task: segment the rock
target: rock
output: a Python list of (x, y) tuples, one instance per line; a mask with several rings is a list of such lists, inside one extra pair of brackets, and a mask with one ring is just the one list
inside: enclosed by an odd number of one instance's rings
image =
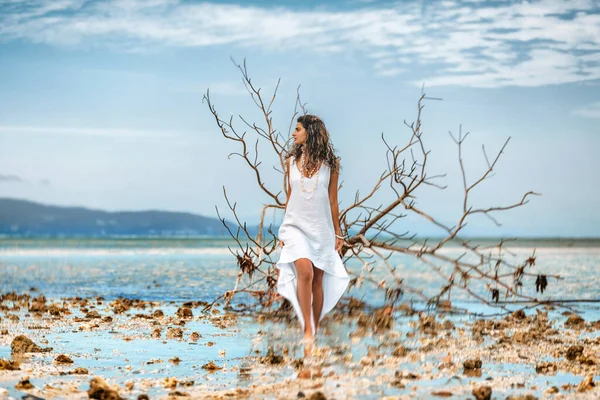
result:
[(140, 394), (137, 398), (137, 400), (150, 400), (148, 395), (146, 394)]
[(472, 394), (475, 396), (476, 400), (489, 400), (491, 399), (492, 389), (490, 386), (482, 386), (475, 388), (472, 390)]
[(404, 379), (413, 380), (418, 379), (421, 377), (420, 376), (411, 372), (407, 371), (396, 371), (395, 374), (395, 378), (400, 379)]
[(164, 317), (164, 312), (162, 310), (158, 309), (152, 313), (152, 317), (156, 318), (160, 318)]
[(31, 353), (44, 352), (48, 352), (52, 351), (52, 348), (42, 348), (36, 344), (31, 340), (24, 335), (20, 335), (15, 337), (11, 343), (11, 350), (13, 354)]
[(173, 392), (169, 392), (168, 396), (171, 397), (189, 397), (190, 395), (190, 394), (178, 391), (171, 391)]
[(176, 315), (180, 318), (189, 319), (193, 318), (193, 314), (191, 308), (185, 307), (186, 306), (179, 308), (176, 313)]
[(114, 319), (110, 316), (106, 316), (102, 318), (102, 322), (106, 322), (106, 323), (114, 321), (112, 320)]
[(69, 374), (76, 375), (87, 375), (88, 373), (88, 369), (86, 368), (81, 367), (77, 367), (72, 371), (69, 372)]
[(0, 371), (3, 370), (18, 370), (20, 369), (18, 361), (13, 361), (6, 359), (0, 359)]
[(363, 356), (360, 361), (361, 364), (365, 366), (372, 366), (374, 365), (374, 361), (371, 357), (365, 356)]
[(401, 345), (399, 345), (393, 350), (392, 355), (396, 357), (403, 357), (407, 355), (408, 353), (408, 349), (405, 347)]
[(319, 390), (308, 397), (308, 400), (327, 400), (326, 396), (321, 392)]
[(559, 393), (559, 389), (555, 386), (553, 386), (549, 388), (544, 392), (547, 394), (554, 394)]
[(360, 327), (366, 328), (371, 326), (372, 324), (372, 316), (367, 314), (360, 314), (357, 320), (357, 325)]
[(195, 381), (193, 380), (189, 380), (191, 381), (181, 381), (179, 384), (179, 386), (185, 387), (189, 387), (194, 385)]
[(29, 390), (34, 388), (34, 385), (31, 384), (28, 377), (25, 377), (15, 385), (15, 388), (18, 390)]
[(202, 336), (197, 332), (192, 332), (190, 336), (190, 340), (195, 341), (199, 340)]
[(311, 377), (311, 373), (310, 369), (302, 369), (298, 374), (298, 379), (310, 379)]
[(435, 315), (430, 315), (426, 316), (422, 313), (419, 317), (419, 329), (422, 333), (432, 335), (436, 335), (441, 326), (435, 319)]
[(170, 362), (176, 365), (178, 365), (181, 361), (181, 359), (177, 356), (174, 357), (174, 358), (167, 360)]
[(268, 348), (266, 356), (262, 357), (260, 361), (262, 364), (277, 365), (283, 363), (283, 356), (281, 355), (276, 354), (272, 346), (268, 346)]
[(516, 395), (507, 397), (506, 400), (538, 400), (537, 397), (534, 396), (530, 394), (526, 394), (528, 395)]
[(299, 391), (297, 395), (297, 398), (304, 398), (307, 396), (303, 393), (305, 392)]
[(180, 328), (168, 328), (168, 331), (166, 337), (169, 338), (182, 338), (183, 334), (183, 330)]
[(174, 377), (165, 377), (163, 383), (163, 387), (167, 389), (172, 389), (176, 388), (177, 384), (177, 379)]
[(160, 338), (161, 336), (161, 330), (159, 328), (155, 328), (151, 334), (151, 337), (154, 338)]
[(387, 330), (391, 328), (393, 323), (393, 319), (392, 315), (393, 309), (390, 305), (379, 309), (375, 311), (374, 318), (374, 331)]
[(557, 371), (557, 368), (556, 363), (552, 362), (541, 362), (536, 365), (536, 372), (539, 374), (544, 374), (553, 373)]
[(573, 329), (583, 329), (585, 324), (585, 320), (581, 317), (577, 315), (571, 315), (564, 324), (565, 327)]
[(95, 311), (88, 312), (85, 317), (87, 319), (99, 319), (103, 317), (98, 313), (100, 312), (93, 310)]
[(583, 354), (584, 347), (580, 345), (573, 345), (568, 348), (566, 354), (566, 358), (571, 361), (577, 360), (577, 358)]
[(510, 314), (510, 319), (517, 321), (523, 320), (527, 318), (526, 314), (525, 314), (524, 310), (520, 309)]
[(117, 390), (109, 385), (103, 378), (99, 377), (94, 377), (90, 382), (90, 387), (87, 392), (90, 399), (105, 400), (124, 400), (119, 394)]
[(68, 364), (73, 363), (73, 360), (69, 357), (63, 354), (57, 356), (55, 360), (53, 360), (57, 363)]
[(431, 393), (431, 394), (438, 397), (452, 397), (453, 395), (453, 393), (448, 391), (435, 391)]
[(215, 362), (211, 361), (208, 363), (203, 365), (202, 368), (203, 369), (210, 371), (214, 371), (222, 369), (223, 368), (219, 366), (213, 363)]
[(577, 392), (585, 392), (589, 390), (591, 390), (595, 387), (595, 383), (593, 380), (594, 374), (588, 374), (579, 385), (577, 388)]
[(470, 370), (479, 369), (482, 367), (482, 363), (481, 359), (469, 359), (463, 362), (463, 366), (465, 370)]

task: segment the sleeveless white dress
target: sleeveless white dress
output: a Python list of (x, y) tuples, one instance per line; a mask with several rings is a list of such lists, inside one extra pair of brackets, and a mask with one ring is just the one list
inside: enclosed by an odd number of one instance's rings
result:
[[(284, 242), (279, 261), (275, 265), (280, 271), (277, 284), (278, 292), (292, 303), (303, 330), (305, 323), (297, 296), (297, 279), (294, 261), (301, 258), (307, 258), (311, 260), (315, 267), (324, 271), (322, 284), (323, 288), (323, 306), (319, 321), (335, 306), (347, 288), (350, 279), (340, 256), (335, 248), (335, 230), (333, 225), (329, 195), (330, 167), (323, 161), (319, 170), (318, 182), (313, 192), (303, 192), (301, 186), (301, 175), (293, 156), (290, 156), (290, 164), (289, 179), (291, 187), (291, 192), (284, 218), (278, 232), (279, 239)], [(316, 172), (311, 179), (304, 177), (304, 190), (311, 190), (314, 186), (317, 176)], [(311, 306), (311, 329), (315, 333), (314, 315)]]

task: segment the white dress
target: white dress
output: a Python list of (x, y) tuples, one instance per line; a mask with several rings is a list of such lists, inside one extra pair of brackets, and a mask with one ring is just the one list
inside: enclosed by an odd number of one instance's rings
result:
[[(335, 248), (335, 230), (333, 224), (328, 190), (330, 177), (330, 167), (323, 161), (319, 170), (318, 182), (313, 192), (303, 192), (301, 188), (301, 175), (293, 156), (290, 156), (290, 164), (289, 179), (291, 187), (291, 196), (288, 201), (284, 219), (278, 231), (278, 237), (284, 243), (279, 260), (276, 265), (280, 271), (277, 285), (279, 293), (292, 303), (303, 330), (305, 323), (297, 296), (297, 279), (294, 261), (301, 258), (307, 258), (311, 260), (315, 267), (324, 271), (322, 283), (323, 289), (323, 306), (319, 321), (333, 308), (347, 288), (350, 279), (339, 254)], [(310, 179), (304, 177), (304, 190), (311, 190), (317, 178), (316, 173)], [(311, 306), (311, 329), (315, 333), (314, 315)]]

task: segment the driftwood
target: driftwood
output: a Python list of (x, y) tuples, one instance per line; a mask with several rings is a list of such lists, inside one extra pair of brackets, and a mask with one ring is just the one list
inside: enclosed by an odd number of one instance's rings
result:
[[(407, 294), (425, 304), (429, 309), (441, 307), (445, 310), (463, 312), (468, 311), (452, 308), (452, 295), (454, 291), (462, 291), (481, 303), (510, 312), (506, 305), (510, 303), (542, 304), (537, 298), (521, 293), (525, 277), (536, 277), (536, 290), (545, 291), (549, 278), (562, 279), (555, 275), (545, 275), (529, 272), (536, 260), (535, 250), (525, 259), (516, 263), (508, 260), (507, 239), (483, 248), (460, 236), (471, 216), (482, 214), (499, 226), (494, 214), (523, 206), (529, 202), (530, 197), (539, 194), (532, 191), (526, 193), (515, 203), (501, 206), (482, 208), (471, 205), (469, 195), (492, 175), (511, 137), (493, 157), (489, 157), (483, 145), (482, 149), (488, 168), (476, 179), (469, 181), (466, 176), (463, 155), (463, 144), (469, 135), (460, 128), (457, 135), (449, 133), (456, 146), (464, 193), (461, 215), (453, 226), (445, 225), (431, 213), (418, 207), (415, 201), (419, 187), (430, 186), (443, 190), (447, 187), (437, 182), (446, 175), (430, 175), (426, 169), (430, 153), (426, 147), (421, 123), (425, 100), (439, 100), (422, 94), (417, 102), (416, 119), (411, 123), (404, 122), (409, 137), (403, 145), (395, 145), (382, 134), (381, 139), (385, 146), (387, 166), (365, 196), (356, 191), (353, 203), (340, 211), (340, 226), (345, 239), (342, 251), (345, 262), (355, 258), (363, 265), (359, 272), (354, 274), (349, 287), (370, 284), (384, 292), (386, 305), (394, 306)], [(265, 218), (269, 209), (284, 210), (287, 185), (285, 154), (297, 116), (306, 113), (305, 104), (300, 100), (299, 88), (286, 139), (274, 126), (272, 118), (272, 107), (277, 95), (279, 80), (273, 93), (267, 99), (249, 76), (246, 63), (236, 65), (241, 72), (247, 91), (264, 119), (260, 123), (250, 122), (240, 116), (238, 124), (243, 126), (243, 134), (232, 116), (227, 120), (220, 118), (208, 90), (203, 99), (206, 103), (224, 137), (236, 143), (241, 150), (230, 154), (241, 157), (247, 165), (268, 200), (262, 209), (258, 232), (255, 236), (238, 217), (235, 203), (231, 204), (224, 186), (223, 193), (235, 222), (228, 224), (216, 207), (218, 217), (237, 244), (236, 250), (229, 249), (236, 259), (240, 270), (233, 288), (217, 298), (207, 309), (222, 300), (227, 308), (237, 293), (248, 293), (257, 300), (253, 307), (270, 307), (283, 299), (276, 293), (277, 272), (274, 254), (280, 244), (271, 224), (265, 228)], [(426, 295), (423, 288), (409, 286), (390, 261), (392, 254), (403, 254), (415, 257), (433, 272), (439, 275), (445, 283), (435, 295)], [(394, 231), (393, 223), (413, 214), (437, 226), (445, 234), (441, 239), (418, 241), (415, 233)], [(279, 161), (274, 168), (282, 174), (282, 181), (269, 183), (263, 178), (258, 150), (261, 140)], [(385, 188), (391, 190), (387, 204), (371, 205), (374, 195)], [(462, 249), (461, 256), (450, 256), (440, 250), (451, 244)], [(386, 268), (387, 279), (375, 280), (371, 274), (374, 268)]]

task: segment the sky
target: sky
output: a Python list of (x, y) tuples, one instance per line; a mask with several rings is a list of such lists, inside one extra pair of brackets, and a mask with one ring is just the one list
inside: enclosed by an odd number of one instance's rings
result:
[[(484, 217), (471, 219), (463, 234), (489, 236), (600, 237), (600, 177), (600, 1), (338, 1), (334, 2), (133, 0), (0, 0), (0, 197), (20, 198), (56, 205), (79, 206), (109, 210), (158, 210), (187, 211), (216, 218), (215, 206), (230, 219), (223, 195), (223, 186), (243, 221), (257, 223), (267, 197), (258, 189), (253, 174), (239, 157), (227, 157), (241, 148), (223, 137), (202, 97), (208, 88), (218, 113), (244, 131), (239, 115), (251, 121), (264, 122), (245, 88), (236, 64), (245, 60), (253, 83), (269, 98), (281, 78), (272, 114), (276, 128), (286, 139), (298, 88), (308, 111), (323, 117), (342, 163), (340, 210), (352, 203), (356, 190), (366, 194), (386, 167), (382, 133), (391, 144), (404, 145), (411, 135), (403, 122), (415, 120), (420, 93), (443, 100), (426, 100), (422, 115), (424, 145), (430, 150), (428, 174), (446, 174), (437, 183), (449, 186), (444, 190), (428, 187), (416, 192), (417, 205), (441, 221), (453, 226), (461, 215), (463, 194), (457, 148), (449, 133), (470, 132), (462, 151), (469, 183), (487, 170), (482, 144), (491, 158), (511, 138), (491, 177), (473, 191), (468, 204), (477, 207), (503, 206), (519, 202), (526, 191), (541, 193), (521, 208), (494, 214), (501, 227)], [(283, 188), (272, 150), (260, 145), (261, 170), (269, 188), (276, 192)], [(396, 223), (395, 229), (425, 235), (442, 234), (432, 223), (410, 216)], [(383, 189), (371, 206), (393, 202), (393, 192)], [(266, 222), (281, 223), (282, 211), (269, 214)]]

